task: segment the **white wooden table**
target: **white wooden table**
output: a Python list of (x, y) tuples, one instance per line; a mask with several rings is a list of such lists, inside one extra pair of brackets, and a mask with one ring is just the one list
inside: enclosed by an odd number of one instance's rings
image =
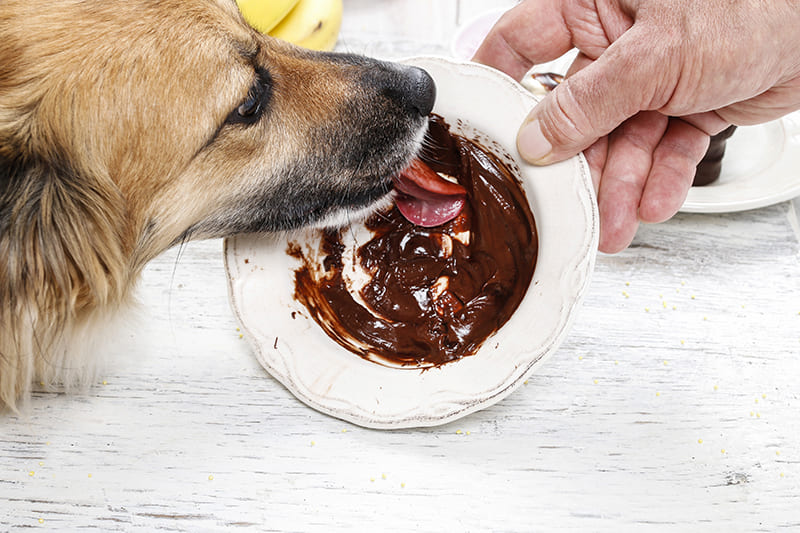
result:
[[(632, 247), (617, 256), (600, 256), (587, 299), (564, 345), (528, 384), (494, 407), (440, 428), (396, 431), (368, 431), (325, 416), (302, 405), (263, 371), (239, 333), (228, 304), (220, 241), (191, 243), (179, 254), (175, 249), (150, 264), (141, 282), (142, 320), (133, 333), (118, 339), (103, 377), (86, 394), (70, 396), (37, 391), (25, 415), (0, 417), (0, 530), (99, 531), (540, 531), (544, 530), (611, 531), (796, 531), (800, 529), (800, 249), (795, 207), (788, 202), (748, 212), (719, 215), (682, 214), (665, 224), (642, 227)], [(455, 25), (480, 10), (514, 2), (345, 0), (346, 17), (341, 49), (390, 57), (420, 53), (446, 53)]]

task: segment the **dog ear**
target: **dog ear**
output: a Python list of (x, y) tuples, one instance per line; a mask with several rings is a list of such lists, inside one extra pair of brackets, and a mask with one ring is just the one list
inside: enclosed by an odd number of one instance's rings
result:
[(2, 200), (9, 186), (12, 177), (15, 173), (15, 171), (12, 167), (12, 163), (1, 156), (0, 157), (0, 216), (2, 213), (4, 205)]
[(0, 152), (0, 230), (1, 234), (5, 234), (12, 215), (11, 211), (10, 196), (12, 188), (12, 184), (17, 182), (20, 176), (24, 175), (25, 172), (18, 160), (5, 157)]
[(13, 183), (17, 182), (19, 178), (23, 177), (26, 173), (26, 169), (21, 157), (17, 158), (6, 157), (1, 153), (6, 150), (0, 149), (0, 214), (5, 207), (3, 201), (6, 197), (6, 193), (10, 191)]
[(0, 161), (0, 184), (4, 189), (0, 198), (0, 250), (4, 250), (3, 265), (6, 276), (23, 276), (18, 279), (0, 281), (21, 284), (28, 296), (35, 294), (37, 300), (49, 307), (66, 301), (73, 309), (61, 309), (69, 314), (79, 308), (110, 304), (122, 289), (119, 285), (127, 281), (121, 224), (124, 219), (124, 202), (116, 187), (101, 184), (112, 182), (80, 174), (62, 160), (39, 161)]
[(91, 317), (104, 316), (120, 307), (132, 281), (128, 268), (120, 227), (124, 218), (124, 206), (119, 190), (101, 185), (111, 180), (101, 180), (76, 172), (67, 165), (49, 161), (0, 158), (0, 303), (0, 409), (4, 404), (13, 408), (17, 397), (29, 390), (31, 376), (35, 374), (49, 382), (57, 374), (68, 381), (73, 363), (63, 359), (74, 343), (83, 341), (76, 333), (91, 325)]

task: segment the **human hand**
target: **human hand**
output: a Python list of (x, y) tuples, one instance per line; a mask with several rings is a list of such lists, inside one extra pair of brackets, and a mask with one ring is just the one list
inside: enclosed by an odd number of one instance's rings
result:
[(665, 221), (675, 214), (685, 199), (697, 165), (707, 149), (709, 136), (720, 132), (730, 124), (744, 125), (765, 122), (800, 108), (800, 2), (792, 0), (759, 1), (693, 0), (526, 0), (505, 14), (490, 32), (473, 59), (499, 69), (520, 80), (534, 64), (553, 60), (575, 47), (580, 51), (563, 82), (540, 102), (521, 126), (517, 142), (521, 157), (535, 164), (546, 164), (566, 159), (583, 150), (591, 168), (600, 210), (600, 251), (614, 253), (630, 245), (640, 221), (648, 223)]

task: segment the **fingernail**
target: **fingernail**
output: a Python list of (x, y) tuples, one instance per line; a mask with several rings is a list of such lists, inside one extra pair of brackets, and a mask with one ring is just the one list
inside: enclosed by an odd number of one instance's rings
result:
[(552, 151), (552, 146), (542, 133), (538, 119), (535, 119), (524, 125), (519, 131), (517, 139), (517, 146), (521, 156), (527, 161), (536, 164), (546, 163), (545, 159)]

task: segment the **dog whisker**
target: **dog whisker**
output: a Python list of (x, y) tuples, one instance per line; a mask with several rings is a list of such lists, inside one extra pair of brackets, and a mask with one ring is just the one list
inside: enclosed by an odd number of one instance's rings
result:
[(178, 244), (175, 259), (172, 270), (168, 287), (167, 317), (170, 325), (172, 328), (172, 299), (174, 282), (180, 260), (185, 250), (188, 238), (186, 234), (184, 234)]
[[(357, 237), (353, 229), (353, 221), (351, 217), (352, 212), (349, 206), (345, 210), (345, 214), (347, 222), (347, 226), (355, 245), (354, 249), (358, 249), (358, 242)], [(359, 162), (353, 174), (358, 174), (363, 165), (363, 157), (359, 159)], [(346, 193), (349, 197), (350, 191), (350, 186), (351, 182), (348, 182), (346, 186)]]
[(386, 216), (382, 210), (379, 210), (375, 212), (373, 216), (376, 216), (382, 219), (387, 222), (391, 221), (390, 220), (388, 216)]

